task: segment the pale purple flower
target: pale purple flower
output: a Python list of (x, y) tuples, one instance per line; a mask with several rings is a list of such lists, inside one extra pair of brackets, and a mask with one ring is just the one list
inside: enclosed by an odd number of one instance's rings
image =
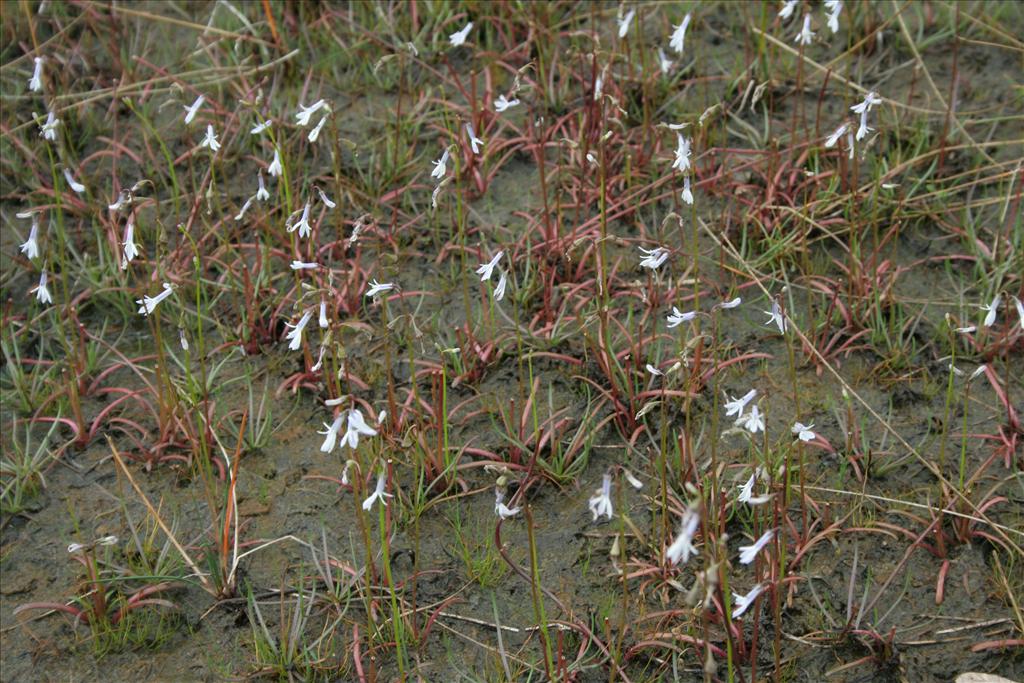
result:
[(741, 297), (735, 297), (734, 299), (717, 304), (714, 308), (727, 309), (732, 309), (738, 307), (742, 302)]
[(327, 329), (329, 326), (329, 322), (327, 316), (327, 308), (326, 301), (322, 300), (320, 301), (319, 308), (318, 324), (321, 329)]
[(265, 201), (269, 199), (270, 195), (266, 188), (261, 168), (258, 172), (258, 189), (255, 196), (258, 201)]
[(780, 305), (777, 300), (772, 300), (771, 311), (763, 311), (770, 316), (768, 321), (765, 322), (766, 325), (775, 324), (781, 333), (785, 333), (787, 324)]
[(760, 412), (756, 404), (751, 407), (750, 411), (745, 417), (741, 415), (736, 421), (736, 425), (741, 425), (747, 430), (753, 434), (764, 431), (765, 425), (764, 416)]
[(667, 57), (662, 48), (658, 47), (658, 54), (660, 69), (663, 74), (667, 74), (670, 70), (671, 71), (675, 63)]
[(1017, 296), (1012, 296), (1019, 318), (1020, 322), (1020, 327), (1024, 330), (1024, 303)]
[(612, 502), (610, 497), (611, 489), (611, 475), (606, 472), (603, 476), (602, 487), (596, 491), (595, 495), (589, 499), (588, 505), (595, 522), (601, 515), (605, 515), (610, 520), (613, 515), (613, 511)]
[(133, 219), (129, 218), (125, 228), (124, 241), (122, 244), (123, 248), (123, 255), (121, 263), (121, 269), (126, 270), (129, 263), (135, 259), (139, 253), (139, 247), (135, 242), (134, 235), (135, 227)]
[(665, 373), (657, 367), (649, 363), (645, 365), (645, 369), (653, 376), (664, 376)]
[(41, 273), (38, 285), (30, 291), (30, 294), (35, 293), (37, 300), (43, 304), (48, 304), (52, 303), (52, 297), (47, 285), (48, 277), (47, 273), (44, 269)]
[(45, 139), (51, 141), (56, 141), (56, 127), (62, 123), (60, 119), (56, 118), (53, 111), (48, 111), (46, 122), (40, 125), (40, 135)]
[(842, 8), (842, 0), (826, 0), (824, 4), (827, 11), (827, 25), (833, 34), (837, 33), (839, 29), (839, 18)]
[(317, 140), (326, 122), (328, 117), (324, 116), (320, 121), (310, 132), (308, 136), (308, 141), (311, 143), (315, 143)]
[(344, 415), (338, 414), (330, 425), (324, 422), (325, 431), (316, 433), (325, 435), (325, 439), (320, 448), (320, 452), (328, 453), (332, 452), (336, 446), (337, 438), (344, 420)]
[(770, 500), (771, 495), (761, 496), (753, 496), (753, 488), (756, 482), (757, 475), (755, 471), (741, 488), (737, 500), (742, 503), (753, 506), (762, 504)]
[(648, 250), (641, 247), (638, 248), (646, 256), (639, 262), (640, 267), (648, 268), (652, 270), (656, 270), (667, 260), (669, 253), (667, 250), (659, 246), (652, 250)]
[(746, 595), (742, 596), (734, 593), (732, 595), (735, 606), (731, 615), (734, 620), (742, 615), (754, 602), (757, 598), (764, 590), (763, 584), (756, 584)]
[(43, 88), (42, 81), (42, 75), (44, 59), (43, 57), (34, 57), (34, 69), (33, 74), (28, 83), (29, 90), (33, 92), (41, 92)]
[(500, 113), (505, 111), (510, 108), (520, 104), (520, 100), (516, 99), (508, 100), (504, 94), (501, 94), (494, 102), (495, 110)]
[(667, 316), (667, 328), (672, 328), (676, 327), (682, 323), (692, 321), (697, 315), (697, 311), (683, 312), (673, 305), (671, 314)]
[(292, 270), (315, 270), (319, 268), (319, 263), (313, 262), (304, 262), (296, 259), (291, 262), (290, 266)]
[(441, 179), (446, 175), (447, 170), (446, 165), (450, 155), (449, 150), (446, 148), (440, 158), (433, 162), (434, 167), (431, 173), (431, 177)]
[(480, 150), (484, 142), (484, 141), (476, 136), (474, 129), (471, 123), (467, 122), (465, 125), (465, 129), (470, 142), (470, 144), (473, 154), (480, 155)]
[(681, 200), (688, 205), (694, 205), (694, 197), (692, 192), (690, 176), (686, 175), (684, 178), (684, 186), (681, 195)]
[(498, 251), (489, 262), (480, 265), (475, 271), (475, 273), (481, 276), (481, 281), (488, 281), (491, 277), (496, 266), (503, 256), (503, 251)]
[(774, 529), (769, 529), (750, 546), (739, 546), (740, 554), (740, 563), (746, 565), (751, 564), (757, 555), (773, 538), (775, 533)]
[(250, 135), (258, 135), (269, 129), (272, 124), (272, 120), (268, 119), (260, 123), (259, 123), (253, 127), (250, 131)]
[(742, 417), (747, 404), (757, 395), (757, 389), (752, 389), (739, 398), (734, 398), (725, 403), (726, 413), (726, 418), (736, 414), (738, 417)]
[(300, 220), (296, 223), (287, 227), (287, 232), (293, 232), (297, 230), (300, 238), (306, 238), (311, 234), (312, 228), (309, 222), (311, 203), (307, 201), (302, 211)]
[(494, 298), (497, 302), (503, 300), (506, 292), (507, 282), (507, 276), (505, 271), (500, 271), (499, 281), (494, 291)]
[(844, 122), (826, 139), (825, 146), (827, 148), (831, 148), (835, 146), (840, 138), (849, 130), (849, 123)]
[(793, 14), (799, 3), (799, 0), (785, 0), (782, 7), (778, 13), (779, 17), (784, 20), (788, 20)]
[(814, 440), (817, 436), (813, 430), (814, 424), (806, 425), (798, 421), (792, 426), (791, 431), (800, 441), (807, 442)]
[(982, 327), (991, 327), (996, 322), (998, 310), (1001, 303), (1001, 295), (997, 294), (989, 304), (979, 306), (980, 310), (988, 311), (982, 323)]
[(255, 195), (247, 199), (244, 203), (239, 212), (233, 217), (235, 221), (240, 221), (251, 206), (255, 199)]

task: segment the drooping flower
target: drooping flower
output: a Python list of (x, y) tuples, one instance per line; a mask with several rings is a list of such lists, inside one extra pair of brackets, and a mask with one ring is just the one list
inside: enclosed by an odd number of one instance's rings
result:
[(1024, 303), (1017, 296), (1012, 296), (1018, 314), (1021, 328), (1024, 329)]
[(282, 174), (283, 169), (279, 150), (275, 146), (273, 159), (268, 168), (269, 175), (276, 177)]
[(684, 186), (681, 195), (681, 200), (688, 205), (694, 205), (694, 197), (692, 192), (690, 176), (686, 175), (684, 178)]
[(647, 372), (654, 376), (664, 376), (665, 373), (657, 367), (649, 363), (644, 366)]
[(480, 265), (475, 271), (476, 274), (480, 275), (481, 282), (488, 281), (491, 277), (496, 266), (503, 256), (503, 251), (498, 251), (489, 262)]
[(741, 424), (744, 428), (753, 434), (764, 431), (765, 425), (764, 416), (760, 412), (758, 407), (755, 403), (751, 408), (749, 413), (745, 417), (741, 415), (736, 422), (736, 426)]
[(336, 208), (336, 203), (327, 196), (325, 192), (321, 189), (317, 187), (317, 192), (320, 199), (322, 203), (330, 209)]
[(189, 350), (189, 343), (185, 333), (185, 329), (179, 328), (179, 342), (182, 350), (187, 351)]
[(663, 74), (667, 74), (670, 70), (671, 71), (674, 65), (673, 61), (667, 57), (662, 48), (658, 48), (658, 54), (660, 69)]
[(621, 39), (627, 35), (631, 24), (636, 13), (636, 9), (630, 9), (625, 15), (618, 19), (618, 37)]
[(39, 229), (39, 224), (38, 213), (31, 214), (32, 222), (29, 235), (26, 241), (20, 245), (20, 251), (29, 259), (36, 259), (39, 255), (38, 237)]
[(979, 306), (980, 310), (988, 311), (982, 323), (983, 327), (991, 327), (996, 321), (998, 312), (1001, 302), (1001, 294), (996, 294), (996, 295), (989, 304)]
[(258, 172), (258, 189), (255, 196), (258, 201), (265, 201), (269, 199), (270, 195), (266, 188), (261, 168)]
[(182, 107), (186, 112), (184, 119), (185, 126), (191, 124), (199, 109), (205, 101), (205, 95), (200, 94), (191, 105)]
[(757, 584), (745, 595), (741, 596), (735, 593), (731, 594), (735, 605), (731, 617), (735, 619), (742, 615), (754, 602), (757, 598), (764, 590), (763, 584)]
[(811, 18), (809, 14), (805, 14), (801, 31), (795, 36), (794, 41), (802, 45), (810, 45), (815, 35), (815, 33), (811, 31)]
[(157, 305), (167, 298), (174, 292), (171, 283), (163, 283), (163, 291), (152, 297), (147, 295), (135, 302), (140, 305), (138, 312), (144, 316), (150, 315), (155, 309)]
[(773, 299), (771, 309), (770, 311), (763, 311), (770, 316), (768, 321), (764, 323), (766, 325), (775, 324), (781, 333), (785, 333), (787, 325), (784, 315), (778, 301)]
[(456, 47), (463, 45), (465, 43), (468, 36), (473, 27), (473, 22), (470, 21), (461, 29), (449, 35), (449, 41), (451, 46)]
[(393, 283), (380, 283), (375, 280), (370, 280), (370, 287), (364, 296), (368, 298), (373, 297), (382, 292), (385, 292), (393, 290), (395, 286)]
[(690, 507), (684, 513), (679, 534), (665, 551), (666, 558), (671, 564), (686, 563), (691, 555), (696, 555), (697, 551), (693, 544), (693, 538), (699, 525), (699, 514), (695, 508)]
[(831, 148), (835, 146), (840, 138), (846, 133), (849, 128), (849, 123), (844, 122), (827, 138), (825, 144), (826, 148)]
[(604, 77), (603, 72), (597, 76), (595, 80), (593, 98), (595, 102), (599, 100), (603, 91)]
[(329, 114), (331, 110), (325, 99), (321, 99), (308, 107), (299, 104), (300, 111), (296, 115), (297, 124), (302, 127), (306, 127), (309, 123), (313, 115), (321, 109), (325, 108)]
[(322, 346), (319, 348), (318, 357), (316, 363), (310, 368), (310, 372), (315, 373), (320, 371), (322, 367), (323, 359), (326, 349), (326, 347)]
[(601, 515), (605, 515), (610, 520), (613, 515), (613, 511), (612, 502), (610, 497), (611, 487), (611, 475), (606, 472), (603, 476), (602, 487), (596, 491), (595, 495), (589, 499), (588, 505), (595, 522)]
[(507, 282), (507, 276), (505, 271), (500, 271), (499, 281), (494, 291), (494, 298), (497, 302), (503, 300), (506, 292)]
[(670, 48), (678, 54), (683, 54), (686, 32), (692, 18), (692, 13), (687, 13), (680, 24), (674, 27), (670, 40)]
[(643, 489), (643, 483), (627, 469), (623, 468), (621, 470), (623, 475), (630, 484), (632, 486), (637, 490)]
[(434, 167), (431, 173), (431, 177), (440, 179), (444, 177), (447, 170), (446, 165), (450, 155), (449, 150), (446, 148), (440, 158), (433, 162)]
[(292, 270), (314, 270), (318, 269), (320, 264), (315, 262), (304, 262), (296, 259), (291, 262), (290, 266)]
[(300, 350), (302, 343), (302, 337), (304, 330), (312, 316), (312, 310), (306, 310), (296, 325), (285, 323), (286, 327), (291, 328), (284, 338), (290, 341), (289, 349), (293, 351)]
[(742, 417), (747, 404), (757, 395), (757, 389), (752, 389), (739, 398), (734, 398), (725, 403), (726, 413), (726, 417), (730, 417), (734, 415), (738, 417)]
[(673, 305), (671, 314), (667, 316), (667, 328), (672, 328), (676, 327), (682, 323), (692, 321), (697, 315), (697, 311), (683, 312)]
[(216, 133), (212, 124), (208, 124), (206, 134), (201, 143), (201, 147), (206, 147), (210, 149), (214, 152), (218, 151), (220, 149), (221, 145), (217, 139)]
[(495, 512), (497, 516), (503, 520), (507, 519), (516, 515), (521, 511), (521, 507), (509, 508), (504, 501), (504, 494), (502, 490), (496, 487), (495, 492), (496, 499), (495, 506)]
[(272, 124), (272, 120), (268, 119), (262, 122), (255, 125), (250, 131), (250, 135), (258, 135), (269, 129)]
[(40, 125), (40, 135), (45, 139), (51, 141), (56, 141), (56, 127), (62, 123), (60, 119), (56, 118), (53, 111), (48, 111), (46, 122)]
[(788, 20), (793, 14), (800, 0), (784, 0), (783, 5), (778, 14), (779, 17), (784, 20)]
[(362, 502), (362, 510), (369, 511), (375, 502), (379, 500), (383, 506), (387, 505), (387, 498), (393, 497), (393, 494), (385, 493), (386, 479), (385, 471), (381, 471), (378, 475), (375, 489), (373, 493)]
[(827, 25), (833, 34), (837, 33), (839, 29), (839, 17), (842, 7), (842, 0), (825, 0), (824, 4), (827, 11)]
[(319, 324), (320, 329), (327, 329), (329, 326), (329, 322), (327, 316), (327, 310), (326, 301), (321, 300), (319, 307), (318, 326)]
[(326, 430), (318, 433), (319, 434), (325, 435), (325, 439), (320, 448), (320, 452), (329, 453), (334, 450), (340, 430), (345, 418), (343, 414), (338, 414), (330, 425), (323, 423)]
[(244, 203), (240, 210), (234, 217), (234, 221), (240, 221), (251, 206), (255, 199), (255, 195), (247, 199)]
[(741, 488), (740, 492), (737, 499), (740, 503), (744, 503), (752, 506), (762, 504), (770, 500), (771, 495), (759, 496), (753, 496), (753, 488), (756, 482), (757, 474), (755, 471)]
[(64, 178), (71, 190), (78, 194), (84, 193), (86, 189), (84, 185), (76, 181), (72, 175), (70, 168), (64, 168), (63, 171)]
[(473, 154), (480, 154), (480, 149), (484, 142), (481, 138), (476, 137), (474, 129), (471, 123), (467, 122), (464, 126), (468, 136)]
[(730, 309), (738, 307), (742, 302), (742, 297), (735, 297), (734, 299), (717, 304), (714, 308), (726, 309)]
[(139, 249), (134, 239), (134, 233), (135, 227), (133, 219), (129, 218), (125, 228), (124, 242), (122, 243), (123, 249), (123, 255), (121, 263), (121, 269), (126, 270), (129, 263), (135, 259), (139, 253)]
[(48, 304), (52, 303), (52, 297), (47, 285), (48, 277), (47, 273), (44, 269), (41, 273), (38, 285), (29, 292), (34, 293), (38, 301), (43, 304)]
[(675, 152), (675, 156), (672, 167), (683, 173), (689, 171), (692, 165), (691, 160), (692, 149), (691, 148), (691, 140), (685, 137), (681, 134), (677, 132), (677, 148)]
[(311, 131), (308, 136), (308, 141), (311, 143), (315, 143), (317, 140), (326, 122), (328, 117), (324, 116), (320, 121)]
[(378, 432), (367, 425), (359, 408), (353, 408), (348, 411), (346, 432), (341, 442), (342, 446), (347, 445), (354, 450), (358, 447), (359, 439), (359, 435), (370, 436), (376, 436)]
[(769, 529), (751, 545), (747, 546), (740, 546), (740, 563), (746, 565), (752, 563), (756, 556), (774, 537), (774, 529)]
[(494, 102), (495, 110), (500, 113), (505, 111), (510, 108), (520, 104), (520, 100), (516, 99), (508, 100), (504, 94), (501, 94)]
[(815, 424), (805, 425), (798, 421), (792, 426), (791, 431), (800, 441), (807, 442), (814, 440), (817, 436), (812, 430)]
[(858, 114), (868, 111), (879, 104), (881, 104), (883, 100), (873, 91), (868, 92), (863, 101), (850, 107), (851, 111)]
[(646, 256), (639, 262), (640, 267), (648, 268), (652, 270), (657, 270), (667, 259), (670, 253), (664, 248), (659, 246), (652, 250), (648, 250), (641, 247), (638, 249)]
[(43, 88), (42, 83), (42, 75), (44, 59), (43, 57), (34, 57), (34, 69), (32, 77), (28, 80), (28, 87), (31, 92), (41, 92)]
[(293, 232), (298, 229), (299, 238), (306, 238), (311, 234), (312, 228), (309, 221), (311, 206), (310, 202), (307, 201), (302, 211), (300, 220), (296, 223), (287, 227), (287, 232)]

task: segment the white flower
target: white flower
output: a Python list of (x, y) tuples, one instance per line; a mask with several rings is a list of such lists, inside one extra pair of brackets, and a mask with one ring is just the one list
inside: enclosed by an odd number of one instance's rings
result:
[(593, 516), (595, 522), (601, 515), (605, 515), (608, 519), (612, 519), (613, 513), (612, 501), (610, 497), (611, 487), (611, 475), (607, 473), (603, 477), (602, 487), (596, 491), (596, 495), (589, 499), (588, 505)]
[(778, 13), (778, 16), (784, 20), (788, 20), (793, 14), (800, 0), (785, 0), (782, 7)]
[(327, 329), (329, 326), (329, 322), (327, 316), (327, 312), (326, 301), (321, 300), (319, 307), (318, 326), (322, 329)]
[(516, 515), (521, 511), (521, 507), (510, 508), (505, 505), (504, 500), (504, 494), (500, 489), (496, 489), (495, 492), (496, 497), (495, 508), (495, 512), (502, 520), (507, 519)]
[(773, 299), (770, 311), (763, 311), (770, 316), (768, 321), (765, 322), (766, 325), (774, 324), (777, 326), (781, 333), (785, 333), (787, 324), (778, 301), (774, 300)]
[(330, 199), (322, 189), (317, 188), (318, 195), (322, 203), (323, 203), (330, 209), (336, 208), (336, 203)]
[(475, 132), (471, 123), (467, 122), (465, 125), (465, 129), (467, 133), (472, 151), (475, 154), (480, 154), (480, 149), (484, 142), (481, 138), (476, 137)]
[(968, 378), (968, 382), (972, 381), (985, 372), (987, 368), (987, 364), (982, 364), (977, 367), (971, 374)]
[(449, 41), (451, 46), (457, 47), (462, 45), (465, 43), (468, 36), (473, 27), (473, 23), (471, 20), (461, 29), (449, 35)]
[(196, 99), (190, 106), (183, 106), (186, 112), (184, 119), (184, 123), (187, 125), (191, 124), (199, 109), (205, 101), (205, 96), (201, 94)]
[(66, 181), (71, 190), (78, 194), (81, 194), (85, 192), (86, 188), (83, 184), (77, 182), (73, 177), (69, 168), (64, 168), (63, 174)]
[(676, 327), (682, 323), (692, 321), (696, 316), (698, 311), (683, 312), (673, 305), (671, 314), (667, 316), (667, 328), (672, 328)]
[(996, 322), (998, 310), (1001, 303), (1001, 295), (997, 294), (988, 305), (982, 305), (978, 307), (987, 312), (982, 324), (983, 327), (991, 327)]
[(831, 148), (835, 146), (840, 138), (846, 133), (849, 127), (848, 123), (844, 122), (827, 138), (825, 144), (826, 148)]
[(955, 332), (962, 334), (967, 334), (975, 332), (977, 330), (977, 326), (973, 325), (969, 325), (971, 326), (961, 327), (955, 328)]
[(684, 178), (684, 186), (681, 195), (682, 201), (689, 205), (694, 205), (694, 197), (692, 193), (690, 176), (687, 174)]
[(774, 529), (769, 529), (750, 546), (740, 546), (740, 563), (746, 565), (751, 564), (759, 552), (771, 541), (774, 536)]
[(1020, 325), (1023, 330), (1024, 328), (1024, 303), (1020, 299), (1015, 296), (1012, 296), (1020, 321)]
[(432, 163), (434, 164), (434, 168), (431, 173), (431, 177), (440, 179), (444, 177), (446, 173), (446, 165), (450, 155), (447, 147), (440, 158)]
[(184, 329), (179, 328), (179, 340), (181, 348), (185, 351), (189, 351), (189, 343), (185, 334)]
[(714, 308), (729, 309), (735, 308), (739, 306), (742, 302), (741, 297), (735, 297), (734, 299), (717, 304)]
[(498, 251), (490, 261), (484, 264), (481, 264), (475, 271), (475, 273), (481, 276), (481, 281), (488, 281), (491, 277), (496, 266), (503, 256), (503, 251)]
[(250, 135), (258, 135), (269, 129), (272, 124), (272, 120), (268, 119), (254, 126), (250, 131)]
[(28, 83), (29, 90), (33, 92), (41, 92), (43, 88), (42, 83), (42, 71), (44, 58), (40, 57), (34, 57), (34, 69), (33, 74)]
[(290, 265), (292, 270), (314, 270), (319, 268), (319, 264), (315, 262), (303, 262), (299, 260), (293, 260)]
[(497, 302), (503, 300), (506, 292), (507, 282), (507, 276), (504, 271), (500, 271), (499, 281), (494, 291), (494, 298)]
[(687, 13), (681, 23), (675, 27), (670, 39), (670, 48), (678, 54), (682, 54), (684, 49), (685, 35), (689, 24), (692, 18), (692, 13)]
[(34, 292), (39, 303), (46, 304), (52, 303), (52, 297), (47, 285), (48, 276), (45, 270), (41, 272), (41, 273), (38, 285), (30, 291), (30, 294)]
[(594, 101), (598, 101), (600, 99), (603, 89), (604, 78), (602, 73), (597, 76), (595, 80), (594, 91), (593, 97)]
[(282, 173), (282, 165), (279, 150), (275, 147), (273, 159), (268, 168), (269, 175), (274, 176), (280, 176)]
[(753, 587), (744, 597), (734, 593), (732, 595), (735, 606), (731, 615), (734, 620), (743, 614), (764, 590), (764, 587), (761, 583)]
[(383, 471), (378, 474), (375, 490), (372, 494), (363, 501), (362, 505), (363, 511), (369, 511), (377, 500), (380, 500), (381, 504), (387, 506), (386, 499), (394, 496), (384, 491), (386, 483), (386, 475)]
[(310, 372), (316, 373), (320, 371), (322, 366), (324, 356), (326, 349), (323, 345), (319, 348), (318, 357), (316, 363), (310, 368)]
[(622, 467), (622, 474), (633, 487), (638, 490), (643, 488), (643, 483), (637, 478), (628, 470)]
[(519, 99), (508, 100), (504, 94), (501, 94), (494, 102), (495, 110), (500, 113), (505, 111), (510, 108), (519, 105), (520, 103)]
[(302, 211), (301, 217), (299, 221), (293, 225), (287, 227), (287, 232), (293, 232), (297, 229), (300, 238), (308, 237), (311, 233), (312, 229), (309, 220), (311, 205), (309, 201), (307, 201)]
[(660, 67), (662, 73), (666, 74), (671, 71), (675, 63), (667, 57), (664, 52), (662, 48), (658, 48), (658, 55)]
[(618, 36), (620, 39), (625, 37), (627, 34), (636, 12), (636, 9), (631, 9), (626, 14), (626, 15), (618, 19)]
[(736, 414), (738, 417), (742, 417), (747, 404), (757, 395), (757, 389), (752, 389), (739, 398), (734, 398), (725, 403), (726, 413), (726, 418)]
[(691, 555), (696, 555), (697, 551), (692, 542), (699, 525), (699, 515), (695, 508), (688, 508), (683, 515), (680, 533), (665, 551), (666, 558), (671, 564), (686, 563)]
[(794, 39), (794, 41), (802, 45), (810, 45), (815, 35), (811, 30), (811, 18), (809, 14), (805, 14), (801, 31), (797, 35)]
[(135, 259), (139, 253), (139, 249), (134, 239), (134, 232), (135, 228), (134, 221), (130, 218), (126, 225), (125, 232), (125, 239), (122, 244), (123, 248), (123, 255), (121, 265), (121, 270), (126, 270), (129, 263)]
[(87, 547), (86, 545), (78, 543), (70, 543), (67, 548), (68, 553), (72, 554), (80, 551)]
[(285, 323), (286, 326), (292, 329), (287, 333), (285, 338), (290, 341), (289, 349), (293, 351), (300, 350), (302, 343), (302, 334), (312, 315), (312, 310), (306, 310), (297, 324), (293, 325), (289, 323)]
[(258, 201), (265, 201), (269, 199), (270, 195), (265, 186), (264, 179), (262, 175), (262, 171), (261, 168), (258, 172), (258, 189), (255, 196)]
[(815, 432), (812, 430), (814, 426), (813, 423), (809, 425), (805, 425), (800, 422), (795, 422), (791, 429), (791, 433), (795, 434), (800, 441), (807, 442), (814, 440), (816, 436)]
[(38, 214), (32, 213), (32, 224), (27, 241), (20, 245), (20, 251), (25, 254), (28, 259), (36, 259), (39, 255), (38, 237), (39, 225)]
[(756, 481), (756, 473), (754, 473), (741, 488), (740, 492), (738, 496), (738, 501), (752, 506), (762, 504), (771, 499), (770, 495), (756, 497), (752, 495), (754, 485)]
[(681, 172), (686, 173), (691, 167), (691, 143), (690, 139), (685, 137), (681, 134), (677, 132), (677, 148), (675, 152), (675, 158), (672, 164), (672, 168), (676, 168)]
[(126, 189), (122, 189), (118, 196), (117, 200), (113, 203), (108, 205), (108, 209), (112, 211), (119, 211), (131, 203), (131, 195), (130, 191)]
[(382, 292), (385, 292), (393, 290), (395, 286), (393, 283), (380, 283), (375, 280), (370, 280), (370, 287), (364, 296), (369, 297), (373, 297)]
[(825, 5), (827, 9), (827, 23), (829, 28), (833, 34), (837, 33), (839, 29), (839, 16), (841, 12), (842, 6), (841, 0), (826, 0)]
[(322, 108), (325, 108), (328, 113), (332, 110), (324, 99), (321, 99), (308, 107), (306, 107), (300, 104), (299, 107), (300, 111), (296, 115), (296, 120), (298, 125), (304, 127), (308, 125), (313, 115)]
[(251, 206), (254, 200), (255, 200), (255, 196), (248, 198), (244, 203), (240, 210), (234, 217), (234, 221), (240, 221)]
[(764, 417), (760, 412), (756, 404), (751, 407), (750, 413), (745, 417), (741, 416), (736, 420), (736, 425), (742, 424), (745, 429), (754, 434), (765, 429), (765, 424)]
[(144, 316), (150, 315), (155, 309), (157, 305), (167, 298), (174, 292), (171, 283), (163, 283), (163, 291), (153, 297), (145, 296), (141, 299), (135, 301), (140, 306), (137, 312)]
[(311, 131), (308, 136), (308, 141), (311, 143), (315, 143), (317, 140), (327, 120), (327, 116), (324, 116), (320, 121)]
[(863, 101), (855, 105), (850, 108), (852, 112), (859, 114), (865, 111), (869, 111), (875, 106), (882, 103), (882, 99), (874, 91), (870, 91), (865, 97)]
[(379, 414), (376, 421), (378, 426), (383, 424), (387, 416), (387, 410), (382, 410)]
[(56, 118), (53, 111), (48, 111), (46, 122), (40, 125), (40, 134), (45, 140), (56, 141), (56, 127), (61, 123), (60, 119)]
[(208, 147), (211, 151), (215, 152), (220, 149), (221, 145), (217, 139), (216, 133), (212, 124), (208, 124), (206, 134), (201, 143), (201, 147)]
[(325, 431), (316, 433), (325, 435), (325, 439), (320, 448), (320, 452), (328, 453), (332, 452), (335, 447), (338, 435), (344, 420), (344, 415), (339, 414), (330, 425), (324, 422)]
[(639, 263), (640, 267), (648, 268), (652, 270), (658, 269), (667, 259), (669, 255), (667, 250), (659, 246), (652, 250), (647, 250), (639, 246), (640, 251), (646, 255)]
[(664, 372), (652, 364), (649, 363), (645, 365), (645, 369), (653, 376), (664, 376)]
[(855, 152), (854, 145), (855, 140), (853, 131), (849, 131), (847, 135), (848, 159), (853, 160)]
[(347, 460), (343, 469), (341, 480), (342, 485), (349, 485), (349, 473), (353, 465), (358, 464), (353, 460)]
[(348, 412), (346, 432), (342, 440), (342, 446), (347, 445), (354, 450), (358, 447), (359, 435), (370, 436), (376, 436), (378, 432), (367, 425), (360, 410), (355, 407)]
[(860, 115), (859, 124), (855, 137), (857, 141), (859, 141), (866, 137), (873, 129), (868, 126), (867, 121), (868, 111), (864, 110)]

